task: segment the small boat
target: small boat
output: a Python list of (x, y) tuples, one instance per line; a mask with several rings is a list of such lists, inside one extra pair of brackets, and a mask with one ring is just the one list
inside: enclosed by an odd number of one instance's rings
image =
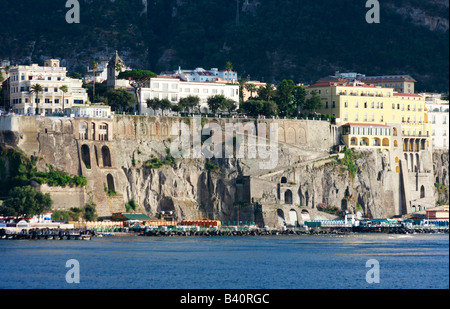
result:
[(89, 235), (82, 235), (81, 238), (81, 240), (91, 240), (91, 236)]

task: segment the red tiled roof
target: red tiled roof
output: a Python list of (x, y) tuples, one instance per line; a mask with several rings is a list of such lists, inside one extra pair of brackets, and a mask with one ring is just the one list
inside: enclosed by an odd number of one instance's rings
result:
[(418, 94), (401, 93), (394, 93), (394, 96), (403, 96), (416, 97), (421, 97), (419, 98), (423, 97)]
[(375, 127), (373, 126), (380, 127), (389, 127), (391, 126), (377, 124), (361, 123), (347, 123), (341, 126), (366, 126)]
[(394, 75), (392, 76), (369, 76), (361, 78), (361, 81), (372, 82), (406, 82), (404, 81), (413, 82), (418, 82), (409, 75)]

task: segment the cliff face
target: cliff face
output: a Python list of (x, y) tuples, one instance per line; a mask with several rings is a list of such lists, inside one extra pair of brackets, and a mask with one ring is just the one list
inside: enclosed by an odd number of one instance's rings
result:
[(435, 197), (438, 202), (445, 204), (449, 204), (449, 155), (448, 150), (435, 150), (433, 153), (434, 175), (435, 179)]
[[(85, 176), (88, 182), (85, 189), (60, 188), (56, 190), (45, 186), (40, 189), (54, 195), (56, 208), (68, 209), (88, 203), (96, 203), (99, 217), (108, 217), (115, 212), (124, 212), (126, 203), (133, 199), (138, 206), (137, 210), (153, 216), (162, 211), (173, 211), (177, 220), (206, 218), (224, 221), (255, 221), (259, 224), (276, 225), (291, 222), (324, 217), (325, 212), (318, 212), (318, 208), (335, 208), (338, 215), (343, 210), (379, 218), (409, 213), (414, 205), (434, 205), (434, 181), (448, 186), (448, 152), (435, 153), (433, 158), (435, 175), (427, 171), (433, 170), (425, 152), (420, 154), (424, 170), (420, 172), (400, 172), (406, 165), (398, 169), (392, 169), (391, 155), (387, 152), (369, 151), (348, 151), (344, 154), (329, 154), (329, 149), (333, 145), (332, 128), (327, 122), (311, 121), (266, 120), (278, 124), (278, 144), (275, 151), (276, 164), (269, 168), (259, 164), (263, 161), (260, 157), (229, 158), (217, 159), (171, 158), (167, 153), (178, 133), (170, 129), (174, 125), (178, 128), (179, 121), (190, 122), (186, 119), (149, 117), (118, 116), (113, 119), (100, 119), (33, 117), (14, 117), (13, 122), (5, 122), (4, 127), (9, 126), (19, 133), (2, 131), (2, 142), (10, 141), (12, 145), (22, 150), (30, 157), (40, 157), (38, 168), (45, 169), (48, 163), (71, 174)], [(90, 129), (101, 126), (108, 131), (100, 134), (108, 139), (99, 140), (98, 132)], [(248, 154), (252, 144), (246, 139), (243, 152)]]

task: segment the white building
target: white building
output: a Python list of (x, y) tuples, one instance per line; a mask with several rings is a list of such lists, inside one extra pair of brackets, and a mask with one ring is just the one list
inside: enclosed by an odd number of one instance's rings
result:
[(428, 111), (428, 121), (431, 122), (432, 136), (432, 142), (433, 148), (440, 149), (449, 149), (449, 106), (448, 102), (445, 104), (426, 103), (426, 107)]
[(72, 106), (70, 113), (71, 118), (72, 117), (79, 117), (100, 118), (108, 118), (112, 117), (111, 106), (107, 105), (99, 104), (92, 104), (90, 105), (76, 105)]
[(142, 88), (140, 96), (141, 100), (141, 113), (144, 114), (153, 115), (153, 111), (147, 107), (146, 100), (155, 98), (164, 99), (169, 99), (172, 104), (176, 104), (183, 98), (190, 96), (196, 96), (200, 98), (200, 108), (201, 112), (208, 112), (207, 99), (212, 96), (219, 95), (223, 95), (227, 98), (235, 101), (238, 106), (239, 102), (239, 85), (228, 84), (224, 82), (189, 82), (180, 80), (179, 78), (163, 76), (158, 76), (160, 77), (150, 79), (149, 88)]
[(162, 76), (175, 77), (179, 78), (184, 81), (195, 82), (208, 82), (215, 81), (236, 82), (238, 78), (237, 73), (233, 71), (219, 70), (217, 68), (213, 68), (210, 70), (206, 70), (202, 68), (197, 68), (194, 70), (183, 70), (180, 68), (176, 71), (166, 71), (159, 74)]
[[(44, 67), (33, 64), (30, 66), (24, 66), (20, 65), (12, 67), (10, 71), (10, 79), (8, 92), (9, 98), (10, 108), (14, 113), (21, 114), (36, 114), (36, 108), (38, 108), (38, 114), (43, 115), (50, 115), (56, 113), (64, 113), (75, 104), (81, 105), (88, 103), (88, 95), (86, 90), (82, 86), (82, 80), (73, 79), (66, 76), (67, 71), (65, 67), (60, 67), (59, 60), (50, 59), (45, 61)], [(43, 88), (43, 92), (37, 94), (32, 92), (32, 87), (38, 84)], [(65, 94), (60, 88), (65, 85), (68, 90)]]
[(94, 71), (89, 65), (87, 68), (87, 72), (85, 75), (84, 80), (87, 82), (94, 82), (94, 79), (96, 83), (101, 83), (107, 80), (108, 76), (108, 70), (107, 72), (108, 66), (108, 61), (100, 61), (95, 72)]

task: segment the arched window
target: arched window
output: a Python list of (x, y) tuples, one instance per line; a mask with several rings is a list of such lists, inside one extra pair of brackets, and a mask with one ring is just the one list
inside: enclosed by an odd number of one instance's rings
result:
[(425, 198), (425, 189), (423, 185), (422, 185), (420, 189), (420, 198)]
[(103, 146), (102, 149), (102, 155), (103, 163), (103, 167), (112, 167), (111, 161), (111, 157), (109, 147), (107, 146)]
[(115, 192), (115, 188), (114, 179), (112, 175), (110, 174), (108, 174), (107, 177), (107, 185), (108, 191), (113, 192)]
[(90, 153), (90, 149), (89, 146), (84, 144), (81, 148), (81, 156), (82, 160), (84, 163), (87, 169), (90, 169), (91, 167)]
[(291, 204), (293, 203), (292, 196), (292, 191), (290, 190), (286, 190), (285, 195), (285, 204)]

